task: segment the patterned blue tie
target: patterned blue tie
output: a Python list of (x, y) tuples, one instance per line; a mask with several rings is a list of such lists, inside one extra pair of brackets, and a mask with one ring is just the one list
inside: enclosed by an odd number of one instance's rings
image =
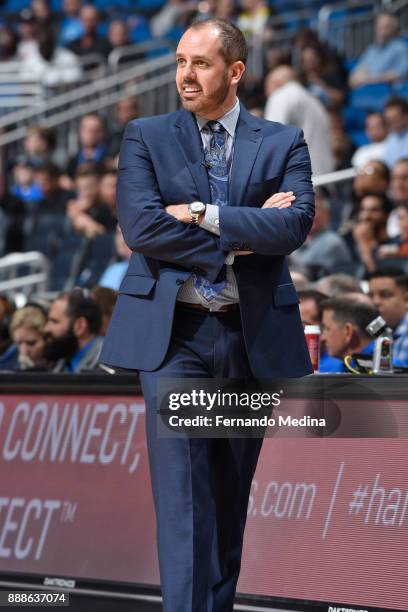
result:
[[(224, 206), (228, 204), (228, 192), (229, 166), (226, 154), (226, 142), (227, 136), (225, 128), (217, 121), (209, 121), (206, 126), (210, 130), (211, 134), (210, 146), (205, 152), (205, 163), (208, 170), (208, 174), (211, 197), (211, 203), (215, 204), (219, 206)], [(210, 302), (226, 288), (226, 267), (224, 264), (214, 284), (199, 275), (193, 274), (194, 285), (198, 292), (209, 302)]]

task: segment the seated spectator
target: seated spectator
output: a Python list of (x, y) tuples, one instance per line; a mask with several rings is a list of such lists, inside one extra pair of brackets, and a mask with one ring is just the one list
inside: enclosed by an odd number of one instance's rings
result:
[(17, 47), (17, 56), (20, 61), (24, 62), (34, 56), (38, 56), (38, 26), (32, 10), (28, 8), (25, 8), (19, 13), (18, 26), (19, 41)]
[(100, 172), (98, 166), (94, 164), (84, 164), (78, 168), (75, 180), (77, 195), (75, 199), (69, 201), (67, 209), (68, 215), (75, 230), (85, 235), (88, 239), (92, 239), (96, 236), (115, 229), (117, 221), (108, 204), (101, 202), (100, 195)]
[(387, 226), (388, 218), (392, 209), (392, 203), (385, 195), (369, 194), (361, 198), (357, 211), (357, 219), (351, 233), (345, 235), (345, 239), (355, 260), (361, 261), (367, 271), (371, 272), (374, 271), (377, 265), (377, 251), (380, 246), (389, 244), (391, 239), (387, 231)]
[(116, 251), (119, 261), (111, 264), (105, 271), (98, 282), (98, 286), (118, 291), (121, 283), (128, 269), (129, 262), (132, 252), (126, 244), (119, 226), (117, 226), (115, 237), (115, 243)]
[(29, 128), (23, 144), (24, 150), (24, 156), (25, 160), (31, 167), (35, 168), (44, 164), (52, 161), (54, 151), (56, 143), (55, 133), (52, 129), (45, 127), (37, 126), (33, 126)]
[(381, 315), (393, 331), (394, 342), (393, 361), (395, 365), (408, 366), (408, 276), (403, 274), (401, 270), (397, 268), (383, 268), (374, 272), (368, 277), (369, 287), (369, 294), (373, 302), (378, 309)]
[(330, 298), (322, 302), (322, 308), (323, 312), (322, 319), (322, 339), (325, 343), (326, 348), (329, 356), (334, 357), (342, 361), (338, 365), (338, 372), (347, 372), (349, 371), (343, 361), (346, 356), (358, 353), (365, 353), (370, 354), (373, 352), (374, 344), (373, 340), (366, 330), (367, 325), (373, 321), (378, 315), (376, 308), (369, 304), (354, 300), (348, 296), (338, 297)]
[(60, 169), (54, 164), (50, 163), (46, 163), (36, 169), (34, 173), (35, 181), (41, 191), (42, 197), (38, 204), (37, 210), (40, 214), (45, 212), (48, 213), (52, 212), (65, 214), (68, 202), (73, 198), (73, 192), (60, 187), (59, 181), (61, 174)]
[(77, 373), (85, 370), (92, 369), (97, 365), (103, 340), (100, 334), (102, 323), (102, 315), (99, 307), (89, 291), (76, 288), (69, 292), (61, 293), (51, 305), (46, 324), (44, 328), (45, 339), (44, 356), (47, 361), (54, 364), (51, 371)]
[(355, 149), (353, 144), (346, 131), (344, 119), (343, 115), (340, 109), (333, 108), (328, 110), (330, 122), (330, 130), (329, 139), (331, 143), (331, 149), (334, 159), (334, 170), (348, 169), (351, 165), (351, 158)]
[(399, 159), (408, 158), (408, 102), (403, 98), (393, 98), (385, 105), (384, 112), (385, 118), (389, 133), (384, 143), (383, 161), (391, 168)]
[(395, 244), (391, 244), (380, 246), (377, 251), (377, 259), (383, 260), (391, 257), (404, 258), (408, 265), (408, 203), (397, 205), (396, 211), (398, 218), (398, 223), (400, 232), (396, 239)]
[(10, 62), (18, 60), (16, 54), (17, 52), (17, 37), (12, 28), (9, 27), (1, 23), (0, 28), (0, 64), (3, 62)]
[(66, 45), (80, 38), (83, 34), (83, 27), (80, 18), (80, 11), (82, 3), (81, 0), (63, 0), (62, 6), (63, 12), (60, 28), (59, 43), (62, 45)]
[(391, 173), (391, 182), (390, 186), (392, 199), (395, 204), (399, 205), (408, 203), (408, 157), (398, 161), (394, 166)]
[(108, 157), (115, 157), (119, 152), (125, 128), (128, 122), (138, 117), (139, 115), (139, 103), (138, 99), (134, 97), (125, 98), (117, 102), (115, 109), (115, 119), (112, 126), (110, 126), (109, 133), (109, 141), (107, 153)]
[(117, 292), (111, 289), (106, 287), (97, 286), (92, 289), (92, 295), (94, 299), (98, 305), (101, 311), (102, 315), (102, 325), (100, 333), (100, 336), (104, 337), (106, 333), (117, 299)]
[(108, 33), (108, 40), (112, 50), (122, 48), (130, 45), (130, 36), (129, 31), (127, 25), (123, 20), (115, 19), (110, 23)]
[(305, 45), (301, 51), (300, 60), (300, 69), (303, 81), (306, 87), (328, 108), (340, 108), (344, 103), (347, 92), (347, 82), (342, 73), (337, 71), (335, 66), (331, 63), (330, 58), (324, 46), (319, 43)]
[(98, 35), (97, 30), (100, 20), (98, 10), (90, 4), (87, 4), (81, 7), (79, 15), (83, 32), (82, 36), (68, 45), (68, 48), (76, 55), (81, 57), (92, 54), (98, 54), (106, 60), (111, 50), (111, 47), (108, 41)]
[(330, 209), (330, 203), (327, 196), (322, 189), (317, 189), (315, 202), (316, 210), (314, 221), (310, 232), (304, 244), (298, 249), (290, 255), (290, 259), (291, 265), (295, 264), (300, 267), (305, 267), (312, 278), (338, 272), (349, 272), (353, 267), (353, 261), (349, 250), (342, 237), (337, 233), (330, 229), (331, 218)]
[(236, 3), (232, 0), (213, 0), (212, 5), (213, 3), (212, 12), (208, 16), (220, 19), (224, 19), (230, 22), (235, 23), (237, 18), (237, 8)]
[(404, 158), (396, 162), (391, 172), (391, 178), (390, 187), (391, 195), (395, 208), (391, 213), (388, 220), (387, 229), (389, 235), (393, 238), (400, 236), (401, 230), (399, 223), (399, 217), (396, 208), (408, 204), (408, 158)]
[(336, 274), (332, 274), (325, 277), (316, 282), (314, 286), (316, 290), (330, 297), (339, 296), (344, 293), (361, 292), (360, 282), (350, 275), (342, 273), (338, 273)]
[(357, 169), (357, 174), (353, 182), (353, 192), (356, 199), (358, 201), (367, 194), (385, 195), (388, 189), (390, 180), (390, 172), (387, 166), (379, 160), (374, 160)]
[(238, 14), (237, 23), (237, 27), (243, 32), (246, 37), (261, 37), (264, 35), (265, 27), (270, 17), (271, 13), (268, 4), (265, 0), (240, 0), (240, 6), (243, 11)]
[(47, 370), (47, 365), (43, 353), (45, 344), (43, 332), (47, 317), (43, 310), (35, 306), (26, 306), (16, 311), (11, 318), (10, 327), (11, 335), (14, 343), (18, 349), (18, 358), (19, 370), (26, 370), (30, 369), (43, 370)]
[(53, 12), (49, 0), (31, 0), (31, 10), (38, 26), (39, 30), (46, 31), (55, 38), (57, 37), (59, 29), (59, 25), (54, 13)]
[(107, 153), (107, 137), (105, 123), (103, 119), (98, 115), (93, 113), (85, 115), (81, 118), (79, 129), (79, 152), (69, 160), (67, 167), (67, 174), (72, 178), (74, 177), (78, 166), (86, 162), (95, 162), (99, 163), (103, 161)]
[(372, 83), (388, 82), (391, 83), (405, 79), (408, 75), (408, 49), (406, 44), (399, 36), (399, 25), (397, 16), (386, 12), (381, 12), (377, 17), (375, 23), (375, 42), (369, 46), (360, 58), (357, 64), (350, 75), (350, 86), (353, 88)]
[(368, 114), (365, 121), (365, 129), (366, 135), (369, 140), (369, 144), (363, 145), (357, 149), (352, 158), (352, 165), (356, 168), (360, 168), (374, 160), (383, 160), (385, 144), (385, 140), (387, 133), (387, 129), (384, 117), (381, 113), (374, 112)]
[[(322, 320), (322, 304), (327, 298), (328, 296), (314, 289), (306, 289), (298, 292), (298, 296), (300, 301), (299, 305), (300, 313), (303, 325), (319, 325), (321, 328)], [(329, 356), (326, 349), (324, 341), (321, 340), (320, 347), (319, 372), (338, 372), (342, 366), (342, 361), (334, 357)]]
[[(107, 205), (111, 213), (112, 217), (116, 220), (116, 194), (117, 174), (117, 170), (111, 168), (104, 171), (101, 178), (100, 183), (100, 193), (99, 193), (101, 202), (105, 205)], [(109, 229), (113, 229), (110, 223), (109, 224)]]
[(21, 80), (30, 80), (34, 79), (40, 82), (47, 87), (55, 87), (68, 84), (77, 83), (82, 79), (82, 69), (75, 54), (67, 49), (55, 46), (55, 42), (52, 34), (49, 31), (41, 30), (38, 36), (38, 52), (25, 59), (21, 73)]
[(332, 171), (334, 167), (334, 161), (329, 140), (327, 136), (330, 130), (330, 124), (329, 117), (325, 108), (313, 95), (298, 82), (295, 71), (290, 66), (280, 66), (268, 74), (265, 80), (265, 93), (267, 100), (264, 116), (267, 120), (296, 125), (302, 129), (309, 147), (313, 173), (317, 175)]
[(320, 325), (322, 318), (322, 310), (321, 305), (324, 300), (326, 300), (328, 296), (315, 289), (304, 289), (298, 291), (299, 305), (300, 314), (303, 325)]
[(14, 165), (12, 172), (12, 179), (11, 194), (15, 196), (26, 204), (26, 208), (29, 210), (36, 203), (40, 201), (42, 197), (42, 193), (34, 178), (34, 169), (27, 163), (23, 159)]

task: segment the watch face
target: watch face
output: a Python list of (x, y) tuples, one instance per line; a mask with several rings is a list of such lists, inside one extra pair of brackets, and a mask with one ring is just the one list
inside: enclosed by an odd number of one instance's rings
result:
[(192, 213), (197, 213), (199, 214), (205, 211), (205, 205), (201, 202), (194, 202), (190, 204), (190, 209)]

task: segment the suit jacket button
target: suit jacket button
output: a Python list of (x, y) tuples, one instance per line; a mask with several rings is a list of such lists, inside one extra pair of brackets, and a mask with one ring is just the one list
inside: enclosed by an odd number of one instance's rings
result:
[(176, 285), (182, 285), (184, 284), (184, 280), (179, 278), (177, 279), (176, 280)]

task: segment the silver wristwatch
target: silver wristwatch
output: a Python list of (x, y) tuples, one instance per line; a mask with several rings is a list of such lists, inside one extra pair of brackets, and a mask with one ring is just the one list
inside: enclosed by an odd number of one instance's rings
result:
[(196, 225), (198, 224), (198, 220), (200, 215), (206, 212), (206, 205), (202, 202), (196, 201), (194, 202), (193, 202), (188, 205), (188, 209), (190, 214), (191, 224)]

